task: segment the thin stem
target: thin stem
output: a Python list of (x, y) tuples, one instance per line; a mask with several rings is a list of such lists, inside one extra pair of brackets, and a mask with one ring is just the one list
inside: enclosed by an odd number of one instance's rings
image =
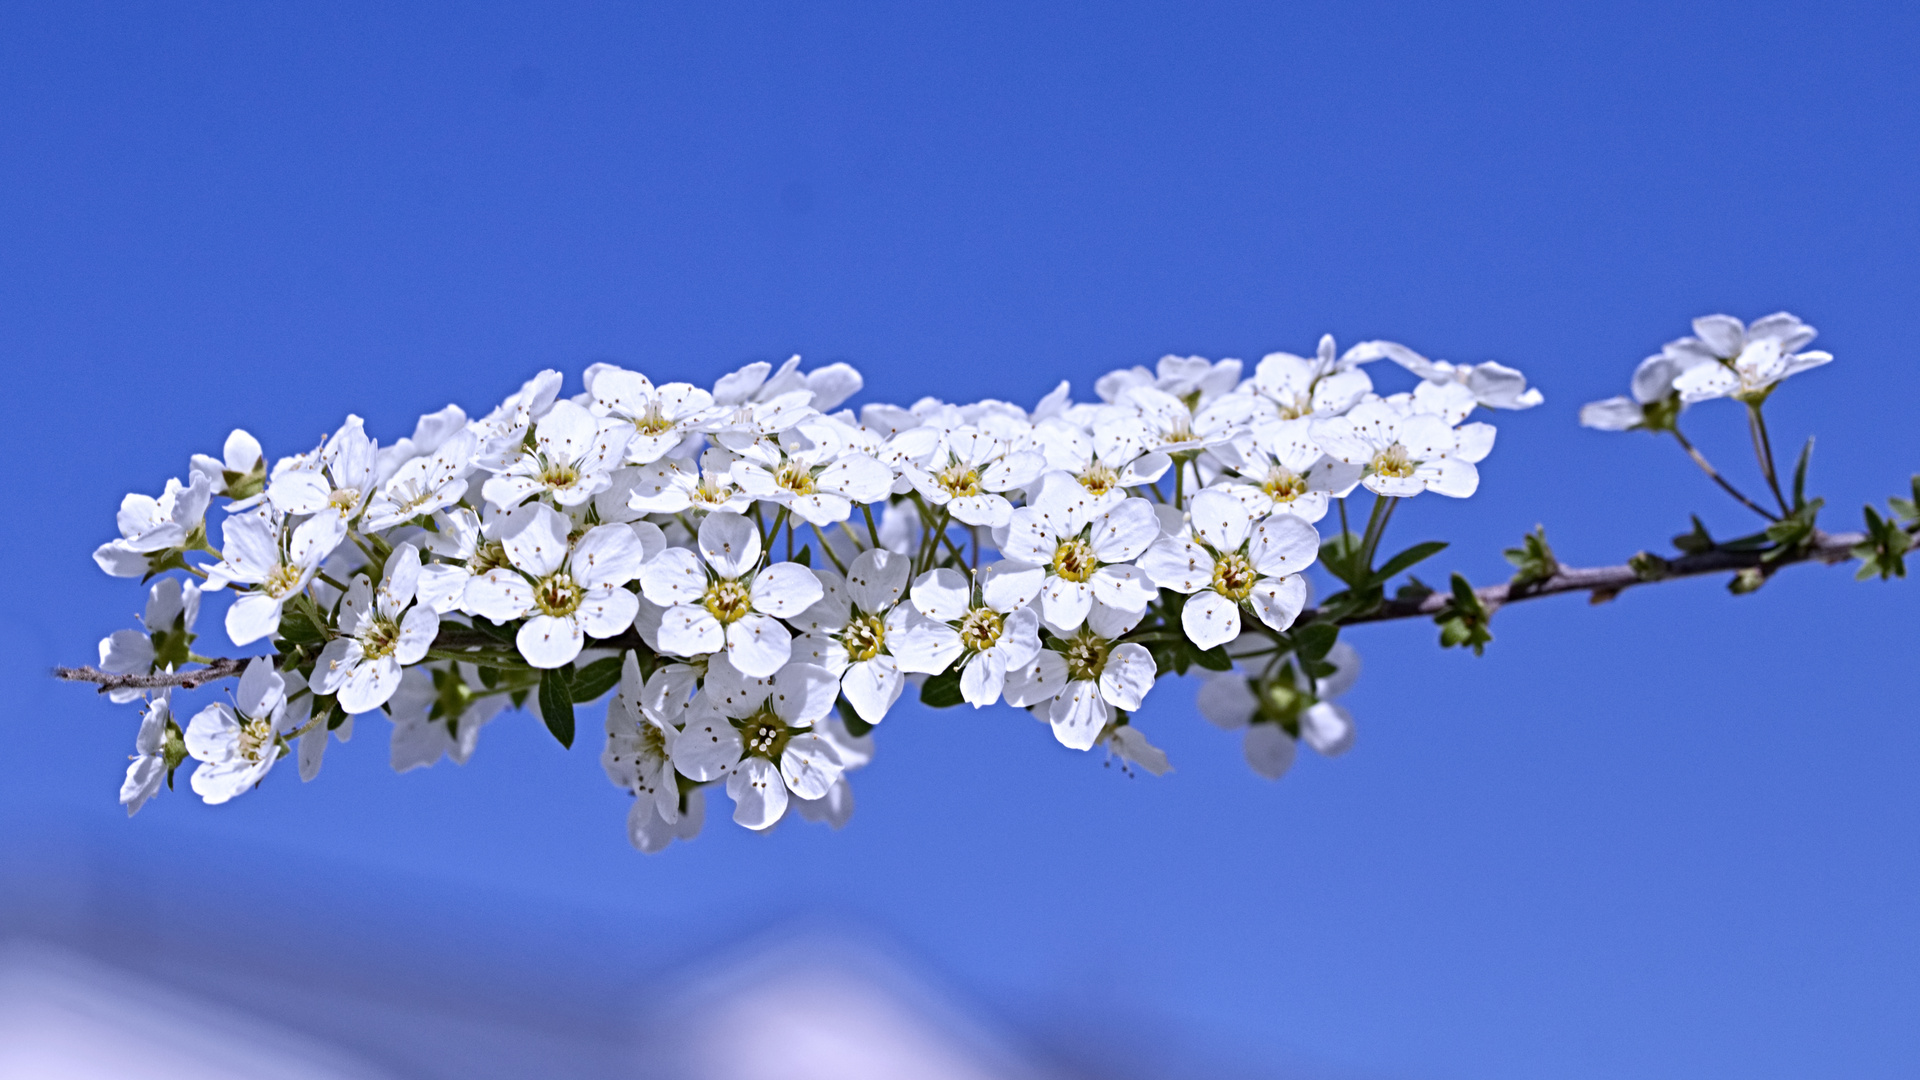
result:
[(1175, 470), (1175, 477), (1173, 506), (1177, 509), (1183, 509), (1185, 468), (1185, 462), (1176, 457), (1174, 464)]
[(1785, 499), (1778, 481), (1773, 452), (1764, 419), (1761, 405), (1750, 402), (1747, 406), (1748, 411), (1750, 432), (1753, 438), (1757, 457), (1760, 461), (1763, 474), (1784, 515), (1792, 512)]
[(1398, 497), (1376, 496), (1362, 542), (1363, 565), (1370, 574), (1373, 568), (1373, 558), (1394, 509), (1398, 501)]
[(881, 545), (875, 521), (870, 504), (861, 502), (861, 507), (869, 533), (870, 538), (873, 548), (878, 549)]
[(1337, 500), (1340, 518), (1342, 535), (1350, 534), (1350, 529), (1347, 518), (1347, 512), (1345, 504), (1345, 498), (1343, 497)]
[(1700, 468), (1720, 487), (1739, 502), (1769, 521), (1778, 521), (1778, 516), (1766, 510), (1747, 497), (1722, 476), (1680, 431), (1676, 424), (1670, 430), (1679, 443), (1696, 464)]
[(820, 547), (826, 556), (844, 576), (846, 572), (846, 566), (828, 544), (825, 536), (819, 526), (809, 523), (819, 541)]

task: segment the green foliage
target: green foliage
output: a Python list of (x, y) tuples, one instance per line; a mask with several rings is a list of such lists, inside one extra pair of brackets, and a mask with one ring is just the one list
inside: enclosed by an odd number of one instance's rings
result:
[(1321, 546), (1319, 561), (1335, 577), (1351, 586), (1360, 583), (1368, 574), (1367, 567), (1360, 565), (1362, 554), (1361, 537), (1348, 531), (1343, 532), (1324, 541)]
[(1906, 499), (1895, 497), (1888, 500), (1890, 507), (1901, 520), (1909, 524), (1920, 523), (1920, 474), (1914, 474), (1911, 480), (1912, 499)]
[(1775, 545), (1761, 555), (1764, 563), (1775, 563), (1783, 559), (1801, 556), (1813, 542), (1817, 534), (1816, 519), (1825, 499), (1817, 498), (1801, 504), (1790, 514), (1771, 525), (1764, 532), (1764, 537)]
[(575, 671), (572, 677), (571, 700), (577, 703), (590, 702), (605, 694), (618, 685), (622, 674), (623, 658), (619, 656), (603, 658)]
[(1448, 542), (1430, 541), (1417, 544), (1395, 555), (1365, 580), (1364, 586), (1369, 587), (1383, 586), (1395, 576), (1448, 547)]
[(1792, 488), (1793, 504), (1796, 510), (1806, 505), (1805, 492), (1805, 484), (1810, 458), (1814, 445), (1814, 439), (1809, 437), (1799, 457), (1794, 473)]
[(943, 673), (929, 677), (922, 685), (920, 697), (922, 703), (934, 708), (945, 708), (960, 705), (965, 701), (960, 688), (961, 665), (957, 663)]
[(1522, 547), (1506, 549), (1503, 553), (1506, 559), (1517, 568), (1510, 581), (1510, 587), (1518, 590), (1547, 581), (1559, 572), (1560, 567), (1552, 550), (1546, 539), (1543, 525), (1536, 525), (1536, 529), (1523, 536)]
[(292, 644), (313, 646), (325, 644), (328, 639), (326, 632), (316, 624), (307, 612), (293, 605), (284, 607), (277, 635), (281, 640)]
[(1628, 565), (1640, 580), (1650, 582), (1662, 580), (1669, 575), (1670, 567), (1668, 560), (1648, 552), (1642, 551), (1628, 559)]
[(575, 730), (573, 702), (572, 669), (569, 665), (544, 671), (539, 685), (538, 698), (542, 717), (548, 729), (564, 747), (570, 748), (574, 738)]
[(1476, 655), (1483, 654), (1485, 645), (1491, 642), (1492, 637), (1488, 628), (1491, 614), (1465, 578), (1457, 573), (1452, 575), (1450, 596), (1446, 606), (1434, 617), (1441, 630), (1440, 642), (1443, 647), (1472, 647)]
[[(1913, 543), (1911, 535), (1893, 517), (1883, 518), (1868, 504), (1864, 509), (1866, 539), (1852, 549), (1852, 554), (1863, 563), (1855, 575), (1859, 581), (1878, 575), (1882, 580), (1907, 576), (1903, 558)], [(1896, 512), (1906, 516), (1909, 512), (1901, 510), (1897, 504), (1905, 500), (1889, 500), (1894, 503)], [(1916, 486), (1920, 488), (1920, 477), (1916, 477)]]

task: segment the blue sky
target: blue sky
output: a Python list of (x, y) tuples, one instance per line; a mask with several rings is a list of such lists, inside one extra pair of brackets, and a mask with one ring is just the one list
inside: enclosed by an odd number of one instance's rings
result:
[[(1566, 562), (1593, 565), (1662, 546), (1694, 510), (1723, 531), (1746, 525), (1670, 444), (1578, 429), (1578, 404), (1623, 391), (1632, 365), (1703, 313), (1797, 312), (1839, 361), (1795, 380), (1769, 410), (1782, 444), (1819, 434), (1813, 477), (1840, 529), (1920, 468), (1909, 323), (1920, 296), (1920, 96), (1913, 65), (1920, 15), (1894, 4), (1324, 5), (330, 5), (324, 12), (234, 4), (70, 5), (0, 12), (0, 337), (16, 563), (4, 632), (8, 778), (0, 797), (14, 875), (48, 852), (83, 848), (100, 882), (260, 896), (343, 896), (404, 880), (419, 896), (460, 897), (467, 930), (390, 912), (382, 932), (508, 964), (670, 962), (704, 943), (795, 920), (875, 928), (998, 1009), (1083, 1030), (1134, 1023), (1249, 1070), (1385, 1077), (1910, 1076), (1920, 1067), (1920, 862), (1912, 584), (1856, 585), (1844, 569), (1801, 568), (1738, 600), (1708, 580), (1646, 590), (1597, 609), (1569, 597), (1503, 612), (1486, 657), (1439, 651), (1425, 622), (1354, 631), (1369, 669), (1349, 700), (1362, 724), (1355, 752), (1264, 783), (1169, 681), (1140, 718), (1179, 769), (1162, 780), (1124, 778), (1013, 712), (895, 712), (846, 832), (786, 826), (762, 838), (717, 821), (698, 842), (651, 859), (628, 850), (593, 737), (566, 754), (525, 716), (489, 727), (471, 765), (392, 776), (377, 721), (305, 787), (289, 771), (224, 809), (165, 794), (129, 824), (113, 800), (135, 717), (45, 678), (140, 609), (140, 593), (89, 562), (124, 491), (154, 491), (238, 424), (287, 454), (358, 411), (387, 440), (447, 401), (484, 409), (538, 368), (616, 359), (660, 377), (706, 381), (751, 359), (849, 360), (867, 375), (866, 400), (1038, 396), (1168, 352), (1240, 357), (1385, 336), (1452, 360), (1500, 359), (1529, 373), (1548, 404), (1508, 416), (1473, 500), (1418, 499), (1395, 518), (1395, 538), (1453, 540), (1435, 567), (1498, 580), (1501, 549), (1541, 522)], [(1749, 483), (1740, 418), (1729, 405), (1688, 415), (1698, 439)]]

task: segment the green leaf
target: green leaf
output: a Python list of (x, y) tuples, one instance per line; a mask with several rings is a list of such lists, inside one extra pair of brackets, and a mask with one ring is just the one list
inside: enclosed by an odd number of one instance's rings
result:
[(874, 725), (868, 723), (860, 717), (850, 702), (843, 696), (837, 700), (836, 706), (843, 724), (851, 736), (858, 738), (865, 736), (873, 730)]
[(483, 617), (475, 616), (471, 621), (473, 628), (499, 641), (509, 644), (515, 644), (517, 630), (509, 623), (496, 624)]
[(308, 613), (288, 605), (283, 611), (277, 635), (281, 640), (300, 645), (323, 645), (329, 640), (324, 630), (314, 624)]
[(1464, 577), (1456, 573), (1451, 576), (1450, 596), (1447, 605), (1434, 617), (1441, 630), (1441, 647), (1472, 647), (1476, 655), (1483, 654), (1485, 645), (1491, 642), (1492, 637), (1488, 628), (1490, 613)]
[(1881, 518), (1870, 504), (1864, 508), (1866, 539), (1852, 549), (1852, 554), (1863, 563), (1855, 575), (1859, 581), (1878, 575), (1882, 580), (1906, 576), (1905, 555), (1912, 546), (1914, 540), (1894, 518)]
[(1361, 551), (1361, 538), (1353, 533), (1345, 531), (1323, 542), (1320, 551), (1320, 562), (1337, 578), (1350, 585), (1355, 585), (1366, 573), (1365, 567), (1357, 565)]
[(1687, 555), (1707, 553), (1717, 546), (1696, 514), (1691, 517), (1693, 528), (1691, 532), (1675, 536), (1672, 541), (1676, 549)]
[(810, 567), (812, 559), (812, 550), (811, 546), (802, 546), (793, 556), (791, 561), (797, 564)]
[(1536, 525), (1535, 531), (1523, 535), (1522, 547), (1507, 549), (1503, 552), (1506, 559), (1517, 568), (1510, 581), (1510, 585), (1515, 591), (1547, 581), (1559, 572), (1560, 566), (1545, 536), (1543, 525)]
[(1318, 621), (1337, 622), (1341, 620), (1371, 613), (1384, 602), (1384, 590), (1378, 586), (1367, 588), (1356, 588), (1340, 592), (1326, 598), (1318, 608)]
[(1796, 510), (1805, 505), (1804, 490), (1810, 456), (1814, 446), (1814, 439), (1809, 437), (1799, 457), (1794, 474), (1792, 488), (1793, 504)]
[(1648, 552), (1641, 551), (1628, 560), (1628, 565), (1640, 580), (1649, 582), (1662, 580), (1669, 575), (1670, 567), (1668, 560)]
[(1896, 514), (1907, 523), (1920, 522), (1920, 474), (1915, 474), (1911, 481), (1912, 499), (1889, 498), (1889, 504)]
[(1823, 499), (1816, 498), (1794, 510), (1790, 515), (1771, 525), (1764, 532), (1765, 537), (1775, 545), (1762, 555), (1762, 560), (1769, 563), (1801, 553), (1816, 535), (1816, 518), (1824, 503)]
[(1750, 567), (1739, 571), (1729, 583), (1729, 591), (1735, 595), (1745, 595), (1756, 591), (1765, 584), (1768, 576), (1761, 567)]
[(575, 671), (572, 677), (571, 698), (575, 703), (585, 703), (597, 699), (618, 685), (622, 674), (623, 656), (604, 657)]
[(1393, 556), (1369, 578), (1367, 584), (1374, 586), (1383, 585), (1402, 572), (1448, 547), (1448, 542), (1430, 541), (1415, 545)]
[(1335, 624), (1323, 621), (1316, 621), (1303, 627), (1296, 628), (1292, 634), (1295, 653), (1305, 661), (1317, 661), (1326, 657), (1337, 640), (1340, 628)]
[(960, 688), (960, 665), (954, 665), (945, 672), (930, 677), (922, 684), (920, 698), (923, 704), (933, 708), (945, 708), (960, 705), (965, 701)]
[(545, 670), (539, 686), (539, 703), (542, 717), (549, 730), (564, 747), (570, 748), (575, 735), (571, 670), (570, 666)]
[(1226, 652), (1224, 645), (1205, 650), (1196, 649), (1189, 642), (1188, 651), (1194, 664), (1207, 670), (1223, 672), (1232, 670), (1233, 660)]

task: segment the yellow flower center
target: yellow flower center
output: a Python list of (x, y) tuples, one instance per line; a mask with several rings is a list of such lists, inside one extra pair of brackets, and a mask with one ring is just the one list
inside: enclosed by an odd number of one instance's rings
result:
[(1259, 485), (1260, 489), (1276, 503), (1290, 503), (1307, 492), (1307, 483), (1305, 478), (1279, 465), (1275, 465), (1270, 468), (1267, 476)]
[(1084, 681), (1097, 680), (1103, 672), (1111, 651), (1111, 643), (1084, 629), (1067, 643), (1064, 655), (1067, 665), (1068, 676), (1071, 681)]
[(579, 607), (582, 597), (582, 590), (566, 571), (560, 571), (542, 580), (534, 589), (536, 607), (544, 614), (553, 617), (564, 617), (573, 614)]
[(1059, 577), (1072, 582), (1084, 582), (1090, 579), (1099, 566), (1098, 559), (1087, 541), (1076, 537), (1060, 542), (1053, 557), (1053, 567)]
[(796, 495), (808, 495), (814, 492), (813, 476), (808, 468), (795, 462), (790, 461), (783, 464), (776, 473), (776, 483), (782, 488)]
[(580, 478), (580, 473), (573, 465), (563, 462), (550, 462), (545, 464), (539, 478), (544, 485), (553, 489), (563, 489), (573, 486)]
[(335, 488), (330, 495), (328, 506), (344, 514), (350, 514), (359, 504), (362, 495), (358, 488)]
[(673, 429), (673, 422), (662, 416), (658, 401), (650, 402), (642, 415), (632, 418), (632, 423), (638, 434), (654, 436), (663, 434)]
[(1222, 556), (1216, 560), (1211, 586), (1214, 591), (1237, 602), (1245, 600), (1254, 585), (1259, 579), (1259, 575), (1247, 557), (1243, 554), (1235, 553)]
[(703, 605), (723, 625), (731, 624), (748, 615), (753, 607), (749, 588), (738, 581), (722, 579), (711, 584), (702, 600)]
[(1115, 470), (1105, 465), (1097, 463), (1079, 475), (1078, 480), (1082, 487), (1093, 495), (1101, 496), (1119, 487), (1119, 475)]
[(475, 552), (467, 561), (466, 566), (473, 575), (481, 575), (495, 569), (509, 566), (510, 562), (503, 546), (499, 541), (484, 541), (477, 546)]
[(398, 645), (400, 637), (400, 628), (393, 620), (382, 617), (376, 617), (362, 627), (358, 635), (363, 654), (368, 659), (379, 659), (390, 655)]
[(852, 662), (861, 662), (873, 659), (883, 651), (886, 638), (885, 620), (879, 615), (855, 613), (839, 636)]
[(1375, 475), (1398, 479), (1410, 477), (1414, 474), (1416, 464), (1405, 447), (1397, 442), (1375, 454), (1370, 464), (1370, 470)]
[(269, 721), (265, 719), (245, 720), (241, 723), (238, 744), (239, 753), (248, 761), (259, 761), (265, 748), (273, 742), (273, 735)]
[(974, 608), (962, 620), (959, 629), (963, 645), (974, 653), (983, 652), (997, 644), (1004, 630), (1004, 617), (990, 608)]
[(297, 589), (301, 583), (302, 572), (299, 568), (289, 564), (282, 563), (275, 566), (268, 574), (260, 587), (262, 592), (276, 598), (287, 596)]
[(769, 709), (764, 708), (739, 725), (744, 750), (749, 755), (759, 756), (777, 761), (795, 732)]
[(956, 462), (935, 474), (934, 479), (951, 498), (969, 497), (981, 494), (980, 478), (977, 469)]

